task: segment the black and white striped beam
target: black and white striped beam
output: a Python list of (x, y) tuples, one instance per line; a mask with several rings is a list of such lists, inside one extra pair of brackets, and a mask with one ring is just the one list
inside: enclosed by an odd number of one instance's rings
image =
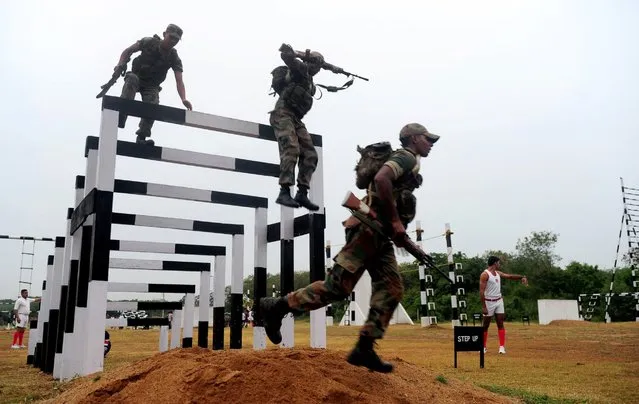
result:
[(149, 242), (126, 240), (111, 240), (110, 247), (111, 251), (143, 252), (154, 253), (178, 254), (189, 255), (198, 255), (211, 256), (224, 255), (227, 249), (223, 246), (198, 245), (192, 244), (171, 243), (159, 242)]
[[(117, 193), (168, 198), (175, 199), (220, 204), (232, 206), (257, 208), (258, 207), (268, 207), (268, 199), (266, 198), (249, 195), (208, 190), (186, 187), (155, 183), (120, 179), (114, 179), (113, 192)], [(77, 176), (80, 182), (82, 176)]]
[[(151, 160), (184, 165), (222, 170), (248, 174), (273, 177), (279, 177), (279, 165), (277, 164), (263, 162), (196, 152), (165, 147), (151, 146), (118, 140), (117, 145), (116, 153), (120, 156)], [(92, 136), (87, 137), (85, 155), (88, 155), (89, 150), (98, 150), (99, 138)]]
[[(44, 342), (48, 336), (48, 326), (50, 299), (50, 290), (46, 285), (52, 285), (53, 275), (54, 256), (50, 254), (47, 258), (47, 263), (46, 278), (43, 282), (42, 293), (42, 299), (40, 305), (40, 309), (38, 313), (37, 333), (37, 337), (34, 353), (33, 366), (42, 369), (44, 361)], [(45, 334), (45, 323), (47, 328), (47, 332)]]
[(151, 326), (168, 326), (170, 322), (167, 318), (119, 318), (113, 320), (113, 323), (117, 323), (120, 326), (132, 327)]
[(175, 271), (179, 271), (200, 272), (205, 271), (210, 272), (211, 268), (211, 264), (207, 262), (199, 262), (177, 261), (161, 260), (141, 259), (109, 258), (109, 268), (120, 269), (152, 270)]
[[(119, 97), (105, 96), (102, 100), (102, 110), (121, 111), (127, 115), (156, 120), (175, 124), (231, 134), (276, 142), (276, 138), (272, 127), (262, 124), (193, 111), (142, 102), (134, 100), (127, 100)], [(310, 134), (315, 147), (322, 147), (322, 136), (314, 134)]]
[(159, 301), (107, 301), (107, 311), (140, 311), (163, 310), (182, 310), (182, 303), (178, 301), (173, 302)]
[[(420, 286), (420, 317), (421, 327), (425, 327), (429, 325), (428, 300), (426, 292), (426, 270), (425, 265), (420, 263), (418, 266)], [(421, 221), (417, 220), (416, 223), (416, 240), (420, 248), (423, 248), (423, 242), (422, 238), (423, 230), (421, 227)]]
[(27, 236), (18, 236), (4, 235), (0, 235), (0, 239), (13, 239), (17, 240), (36, 241), (42, 241), (53, 242), (56, 240), (53, 238), (42, 238)]
[(266, 297), (267, 285), (267, 232), (268, 234), (267, 225), (267, 209), (263, 208), (257, 208), (255, 214), (255, 227), (254, 232), (255, 236), (254, 249), (254, 271), (253, 310), (254, 316), (253, 339), (253, 348), (257, 350), (261, 350), (266, 348), (266, 335), (262, 318), (259, 308), (259, 303), (261, 298)]
[(122, 213), (114, 212), (112, 218), (113, 224), (124, 225), (182, 230), (211, 233), (234, 235), (235, 234), (244, 234), (244, 226), (240, 224), (232, 224), (185, 219), (155, 216)]
[(224, 330), (225, 320), (224, 316), (225, 312), (225, 285), (226, 257), (224, 256), (217, 256), (215, 260), (214, 273), (214, 297), (213, 320), (213, 337), (212, 344), (214, 350), (222, 350), (224, 347)]
[(116, 282), (108, 282), (108, 292), (117, 292), (140, 293), (175, 293), (180, 294), (195, 293), (196, 286), (191, 284), (169, 284), (147, 283), (138, 283)]

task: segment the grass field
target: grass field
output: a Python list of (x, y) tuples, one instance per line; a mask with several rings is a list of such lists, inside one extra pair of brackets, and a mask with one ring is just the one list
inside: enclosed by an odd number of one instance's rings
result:
[[(507, 355), (497, 355), (498, 340), (495, 325), (491, 326), (484, 369), (479, 369), (479, 353), (458, 353), (458, 369), (453, 368), (452, 330), (447, 322), (435, 328), (421, 328), (417, 326), (397, 325), (391, 326), (386, 338), (380, 342), (378, 350), (383, 359), (392, 360), (396, 357), (439, 373), (438, 379), (443, 383), (450, 379), (459, 379), (499, 394), (511, 397), (516, 401), (531, 403), (578, 402), (607, 403), (639, 403), (639, 323), (594, 324), (579, 322), (559, 322), (548, 326), (507, 323)], [(34, 402), (40, 399), (52, 398), (74, 383), (57, 383), (48, 376), (26, 365), (26, 350), (9, 350), (11, 333), (3, 329), (0, 333), (0, 403)], [(110, 371), (119, 367), (154, 355), (158, 348), (158, 330), (110, 330), (113, 347), (105, 362), (105, 370)], [(347, 352), (356, 341), (357, 327), (336, 327), (328, 327), (328, 341), (329, 349)], [(296, 346), (309, 346), (309, 326), (307, 322), (296, 321)], [(251, 349), (252, 330), (245, 328), (244, 349)], [(224, 340), (228, 346), (228, 328)]]

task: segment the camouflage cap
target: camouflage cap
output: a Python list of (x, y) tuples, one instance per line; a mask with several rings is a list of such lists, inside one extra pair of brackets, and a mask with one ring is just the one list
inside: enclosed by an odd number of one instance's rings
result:
[(169, 24), (166, 29), (166, 33), (175, 38), (179, 40), (182, 37), (183, 31), (180, 27), (174, 24)]
[(402, 128), (399, 135), (400, 139), (411, 136), (416, 135), (425, 135), (434, 144), (440, 137), (440, 136), (429, 132), (424, 126), (418, 123), (409, 123)]

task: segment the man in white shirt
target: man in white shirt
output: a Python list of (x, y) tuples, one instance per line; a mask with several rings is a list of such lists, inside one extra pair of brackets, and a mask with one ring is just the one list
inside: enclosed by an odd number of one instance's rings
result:
[(16, 322), (16, 331), (14, 331), (12, 349), (26, 348), (23, 344), (23, 338), (25, 330), (29, 321), (29, 315), (31, 311), (30, 306), (30, 302), (37, 302), (41, 300), (41, 298), (32, 299), (28, 297), (28, 293), (27, 289), (21, 289), (21, 297), (16, 300), (14, 307), (14, 314)]
[(501, 278), (516, 280), (521, 280), (522, 284), (527, 285), (527, 278), (521, 275), (509, 274), (499, 271), (500, 267), (500, 261), (498, 257), (491, 255), (488, 259), (488, 268), (481, 274), (479, 292), (482, 305), (484, 337), (484, 352), (488, 351), (486, 346), (488, 331), (493, 316), (495, 316), (498, 329), (499, 343), (499, 354), (505, 354), (505, 331), (504, 324), (505, 312), (503, 300), (501, 293)]

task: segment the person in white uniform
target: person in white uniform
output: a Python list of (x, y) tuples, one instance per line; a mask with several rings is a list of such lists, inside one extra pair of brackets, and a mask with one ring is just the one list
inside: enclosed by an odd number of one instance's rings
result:
[(12, 349), (26, 348), (23, 344), (24, 333), (29, 321), (29, 315), (31, 311), (30, 306), (30, 302), (37, 302), (41, 300), (40, 298), (33, 299), (29, 298), (27, 289), (21, 289), (21, 297), (17, 299), (14, 305), (14, 314), (16, 322), (16, 331), (14, 331)]
[(479, 290), (481, 303), (482, 303), (484, 338), (484, 352), (487, 352), (487, 340), (488, 330), (494, 315), (498, 328), (499, 344), (499, 354), (505, 354), (505, 333), (504, 322), (505, 312), (503, 299), (501, 293), (501, 279), (521, 280), (522, 284), (528, 285), (527, 277), (515, 274), (508, 274), (500, 271), (500, 258), (491, 255), (488, 259), (488, 268), (484, 270), (480, 277), (480, 285)]

